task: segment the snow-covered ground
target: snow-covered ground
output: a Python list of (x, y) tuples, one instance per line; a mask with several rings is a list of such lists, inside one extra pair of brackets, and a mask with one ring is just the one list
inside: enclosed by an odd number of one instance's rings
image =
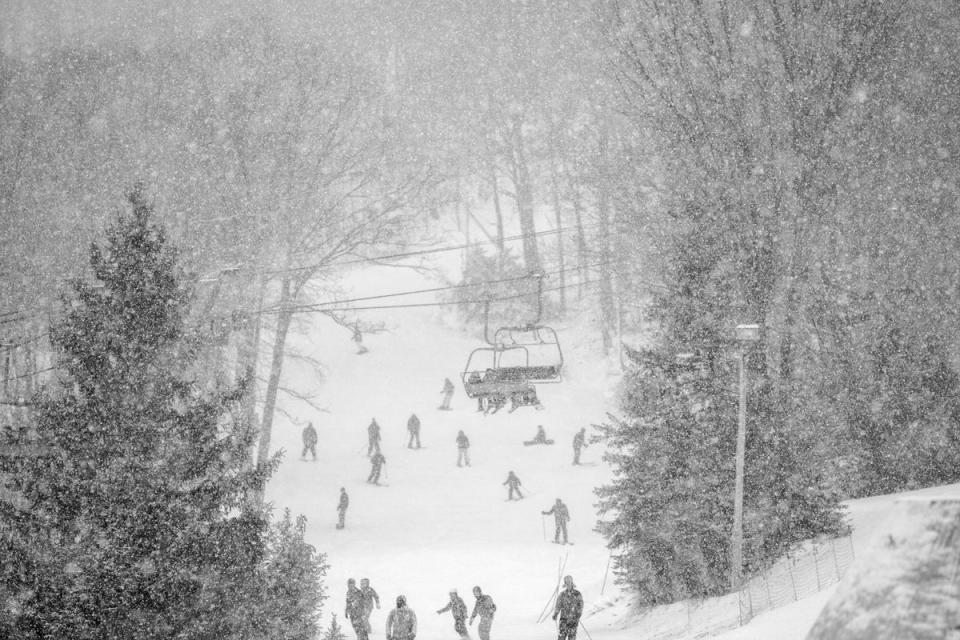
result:
[[(384, 321), (387, 331), (363, 337), (368, 352), (359, 356), (348, 333), (321, 315), (307, 316), (291, 340), (294, 351), (323, 363), (323, 376), (301, 359), (286, 360), (283, 385), (314, 396), (322, 411), (288, 397), (275, 424), (273, 446), (286, 452), (280, 468), (268, 487), (268, 500), (308, 517), (307, 537), (329, 560), (323, 626), (336, 613), (349, 638), (354, 635), (343, 617), (346, 580), (368, 578), (381, 597), (381, 609), (372, 616), (374, 637), (382, 636), (387, 612), (401, 593), (419, 616), (419, 638), (456, 638), (450, 614), (437, 615), (435, 611), (446, 604), (448, 591), (454, 587), (472, 610), (474, 584), (492, 596), (498, 607), (491, 637), (510, 640), (554, 637), (550, 618), (537, 622), (556, 586), (560, 565), (574, 579), (586, 602), (585, 626), (593, 640), (622, 640), (660, 637), (657, 629), (630, 615), (626, 600), (613, 583), (603, 538), (593, 530), (596, 520), (594, 488), (606, 482), (611, 472), (602, 462), (599, 444), (585, 449), (581, 466), (572, 466), (572, 438), (579, 429), (604, 420), (607, 411), (616, 411), (617, 369), (613, 360), (601, 358), (597, 332), (556, 325), (565, 353), (564, 383), (537, 387), (545, 409), (526, 408), (484, 416), (464, 394), (458, 377), (471, 350), (482, 345), (482, 329), (460, 327), (442, 306), (363, 312), (365, 321)], [(746, 625), (714, 636), (726, 640), (803, 639), (835, 587), (795, 603), (759, 616)], [(414, 271), (391, 270), (356, 275), (349, 281), (349, 297), (418, 289), (437, 285)], [(893, 496), (851, 502), (855, 552), (859, 553), (890, 512)], [(381, 487), (368, 484), (367, 426), (374, 417), (382, 428), (382, 449), (387, 461)], [(571, 545), (553, 545), (553, 517), (540, 515), (559, 497), (569, 506)], [(301, 461), (301, 430), (309, 419), (319, 431), (318, 461)], [(455, 437), (461, 428), (471, 440), (471, 467), (458, 468)], [(422, 450), (408, 449), (406, 423), (412, 412), (420, 417)], [(335, 529), (339, 488), (345, 486), (351, 500), (345, 530)], [(508, 502), (504, 482), (511, 469), (521, 478), (525, 499)], [(445, 376), (457, 383), (451, 411), (438, 411)], [(549, 446), (523, 446), (541, 424), (556, 442)], [(960, 496), (960, 486), (937, 489), (938, 493)], [(408, 298), (385, 301), (386, 305), (409, 302)], [(689, 637), (706, 637), (692, 629)]]

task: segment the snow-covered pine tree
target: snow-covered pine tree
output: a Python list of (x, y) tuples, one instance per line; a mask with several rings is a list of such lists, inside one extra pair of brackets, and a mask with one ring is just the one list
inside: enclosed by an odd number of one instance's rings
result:
[[(729, 546), (733, 516), (736, 415), (734, 372), (715, 369), (712, 374), (654, 351), (627, 351), (634, 366), (624, 381), (622, 406), (627, 416), (600, 426), (600, 436), (608, 446), (604, 456), (614, 469), (613, 482), (597, 489), (601, 517), (598, 528), (615, 554), (614, 570), (619, 582), (632, 588), (642, 605), (664, 604), (686, 598), (723, 594), (730, 588)], [(835, 483), (803, 455), (812, 451), (803, 440), (802, 431), (787, 425), (789, 410), (780, 415), (769, 414), (761, 429), (748, 429), (744, 501), (744, 560), (746, 573), (762, 569), (796, 544), (820, 535), (837, 535), (845, 531)]]
[(323, 640), (347, 640), (347, 636), (343, 632), (337, 621), (335, 613), (327, 630), (323, 636)]
[(127, 196), (133, 211), (123, 212), (108, 231), (106, 248), (91, 247), (90, 262), (97, 286), (76, 279), (64, 306), (64, 316), (50, 328), (62, 372), (58, 386), (39, 395), (32, 418), (31, 455), (22, 456), (3, 481), (15, 500), (1, 501), (5, 524), (0, 543), (0, 584), (6, 604), (0, 611), (0, 630), (18, 638), (312, 637), (302, 629), (314, 632), (325, 560), (302, 542), (302, 525), (290, 534), (289, 517), (271, 532), (268, 514), (245, 497), (263, 484), (275, 463), (250, 468), (251, 431), (242, 422), (242, 385), (206, 394), (183, 337), (190, 296), (163, 231), (151, 221), (151, 209), (138, 187)]

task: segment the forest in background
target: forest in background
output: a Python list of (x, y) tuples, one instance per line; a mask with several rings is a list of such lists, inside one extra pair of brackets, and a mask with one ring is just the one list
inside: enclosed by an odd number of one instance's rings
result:
[[(836, 532), (838, 499), (956, 481), (960, 462), (957, 395), (958, 223), (958, 10), (952, 3), (860, 0), (656, 3), (648, 0), (476, 3), (447, 0), (420, 4), (360, 1), (343, 3), (225, 3), (184, 9), (169, 1), (133, 13), (113, 5), (37, 8), (8, 0), (0, 72), (0, 318), (2, 402), (12, 417), (55, 364), (44, 336), (66, 280), (75, 273), (128, 186), (141, 179), (200, 293), (192, 320), (236, 352), (218, 360), (221, 378), (266, 369), (247, 400), (248, 419), (259, 421), (261, 462), (266, 461), (288, 330), (305, 303), (337, 293), (324, 276), (332, 266), (436, 247), (433, 231), (470, 226), (492, 248), (469, 269), (475, 282), (537, 272), (550, 273), (549, 312), (561, 318), (573, 304), (592, 309), (606, 351), (615, 352), (619, 335), (653, 335), (649, 344), (630, 345), (622, 415), (604, 433), (627, 457), (615, 460), (628, 484), (601, 489), (601, 501), (624, 518), (608, 537), (626, 553), (619, 573), (652, 601), (719, 590), (726, 570), (736, 416), (736, 324), (760, 323), (762, 340), (748, 354), (750, 430), (747, 449), (746, 560), (753, 569), (810, 535)], [(643, 451), (661, 450), (679, 455), (667, 469), (632, 463)], [(650, 564), (681, 557), (660, 585), (640, 583)], [(347, 340), (363, 318), (329, 311)], [(655, 481), (664, 483), (655, 497), (616, 489)], [(693, 366), (676, 367), (678, 353), (692, 354)]]

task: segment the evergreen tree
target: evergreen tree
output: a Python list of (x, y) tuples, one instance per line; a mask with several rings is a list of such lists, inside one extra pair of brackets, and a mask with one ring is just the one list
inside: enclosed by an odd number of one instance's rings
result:
[(324, 635), (322, 640), (347, 640), (347, 636), (343, 632), (337, 621), (336, 615), (334, 613), (330, 625)]
[[(39, 395), (32, 421), (32, 454), (21, 457), (5, 478), (7, 487), (20, 501), (19, 508), (6, 505), (0, 584), (10, 596), (0, 614), (0, 630), (21, 638), (313, 637), (291, 628), (315, 630), (324, 560), (302, 541), (303, 523), (292, 526), (288, 517), (271, 530), (268, 514), (245, 498), (262, 485), (276, 463), (250, 467), (251, 431), (242, 421), (242, 386), (203, 394), (185, 329), (190, 294), (178, 269), (176, 253), (151, 218), (152, 210), (138, 187), (127, 196), (133, 211), (122, 213), (108, 232), (106, 247), (92, 246), (89, 259), (97, 285), (75, 280), (61, 320), (50, 331), (63, 373), (58, 388)], [(290, 575), (292, 588), (278, 588)]]
[[(615, 469), (612, 483), (597, 489), (602, 517), (597, 527), (617, 553), (614, 569), (619, 581), (632, 587), (643, 605), (663, 604), (685, 598), (717, 595), (728, 591), (730, 571), (729, 556), (733, 514), (736, 418), (737, 406), (734, 372), (718, 367), (712, 372), (700, 363), (681, 363), (654, 351), (627, 351), (635, 366), (623, 384), (625, 418), (599, 427), (608, 447), (604, 457)], [(797, 543), (822, 534), (834, 535), (845, 531), (834, 478), (812, 467), (799, 453), (804, 450), (797, 427), (781, 428), (776, 423), (749, 430), (744, 499), (744, 558), (747, 572), (763, 568)]]

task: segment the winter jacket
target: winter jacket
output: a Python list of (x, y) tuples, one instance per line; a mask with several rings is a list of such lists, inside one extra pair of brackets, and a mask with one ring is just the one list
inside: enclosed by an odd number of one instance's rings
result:
[(516, 490), (521, 484), (519, 479), (516, 475), (511, 472), (508, 476), (506, 480), (502, 485), (508, 485)]
[(481, 620), (492, 619), (496, 610), (496, 606), (492, 599), (489, 595), (483, 594), (477, 598), (475, 606), (470, 618), (471, 622), (475, 617), (479, 616)]
[(469, 448), (469, 439), (465, 434), (457, 435), (456, 441), (459, 448)]
[(414, 433), (418, 433), (420, 428), (420, 420), (414, 413), (408, 420), (407, 427), (409, 432)]
[(554, 619), (559, 614), (560, 620), (579, 621), (582, 614), (583, 606), (583, 601), (581, 593), (574, 587), (569, 589), (565, 589), (558, 595), (554, 613)]
[(361, 619), (363, 616), (363, 600), (361, 590), (355, 587), (352, 587), (348, 589), (346, 596), (346, 603), (345, 616), (348, 620)]
[(408, 607), (404, 606), (391, 610), (386, 621), (386, 637), (390, 640), (414, 640), (417, 630), (417, 620), (416, 615), (413, 610)]
[(349, 504), (349, 500), (348, 496), (346, 492), (341, 492), (339, 502), (337, 507), (338, 511), (346, 511)]
[(549, 515), (553, 514), (558, 522), (564, 521), (569, 521), (570, 519), (569, 513), (565, 504), (561, 503), (554, 505), (549, 511), (541, 512), (545, 515)]
[(372, 587), (368, 586), (367, 587), (360, 589), (361, 595), (360, 594), (361, 600), (362, 608), (365, 615), (369, 615), (373, 610), (375, 601), (378, 607), (379, 605), (379, 597), (376, 591)]
[(457, 595), (453, 595), (451, 599), (446, 606), (439, 610), (438, 613), (442, 613), (447, 611), (451, 611), (454, 619), (457, 620), (464, 620), (467, 616), (467, 608), (465, 602)]
[(310, 425), (306, 426), (302, 433), (302, 438), (305, 446), (311, 446), (316, 444), (318, 439), (316, 430)]

